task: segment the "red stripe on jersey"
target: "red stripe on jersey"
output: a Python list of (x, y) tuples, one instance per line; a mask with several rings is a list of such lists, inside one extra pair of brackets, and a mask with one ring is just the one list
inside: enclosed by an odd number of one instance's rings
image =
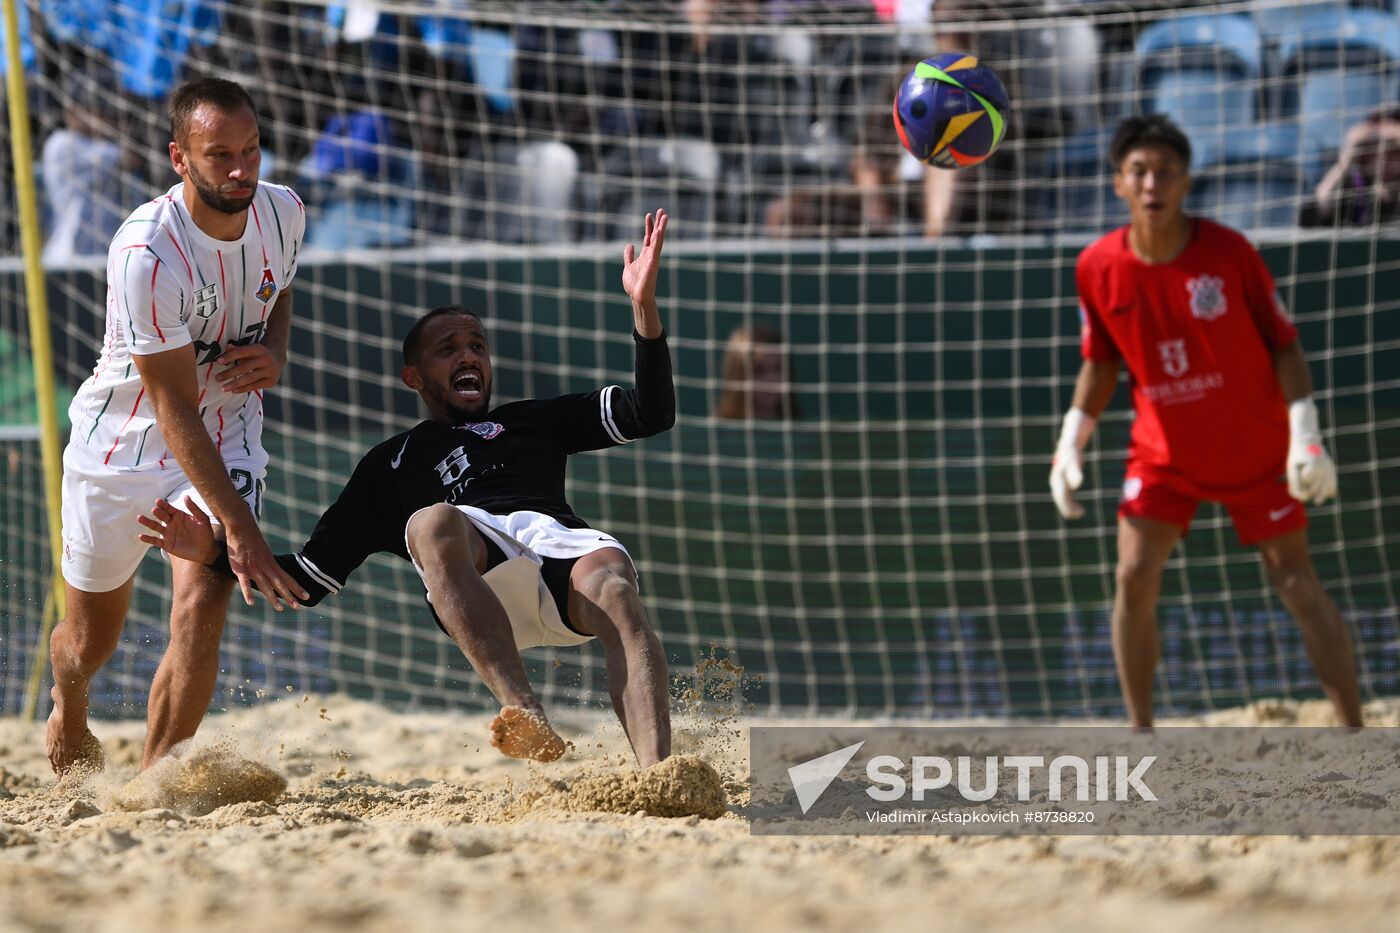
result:
[(192, 287), (194, 284), (194, 278), (193, 271), (188, 259), (185, 255), (178, 242), (172, 234), (169, 234), (169, 238), (184, 262), (185, 263)]
[(165, 340), (164, 334), (159, 325), (157, 317), (156, 294), (155, 288), (157, 275), (161, 264), (158, 259), (153, 268), (151, 283), (152, 300), (151, 303), (153, 324), (156, 330), (157, 335), (163, 344)]
[(144, 385), (139, 392), (131, 412), (121, 428), (104, 458), (104, 465), (110, 463), (110, 459), (127, 427), (135, 415), (139, 406), (144, 393)]
[[(220, 284), (223, 297), (227, 300), (228, 293), (224, 268), (222, 260), (222, 249), (216, 251), (218, 259), (220, 272)], [(216, 342), (221, 343), (224, 331), (228, 318), (227, 309), (220, 320), (220, 327), (216, 338)]]

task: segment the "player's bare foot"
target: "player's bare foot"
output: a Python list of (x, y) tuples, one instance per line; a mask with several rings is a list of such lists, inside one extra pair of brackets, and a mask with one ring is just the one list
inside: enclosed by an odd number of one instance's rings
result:
[(543, 762), (555, 761), (564, 754), (567, 746), (549, 724), (541, 712), (520, 707), (508, 706), (503, 708), (490, 724), (491, 744), (508, 757), (523, 758)]
[(55, 711), (48, 720), (46, 736), (46, 754), (56, 775), (63, 776), (69, 773), (97, 773), (105, 768), (105, 755), (99, 741), (93, 733), (85, 727), (79, 736), (71, 737), (66, 734), (62, 717)]

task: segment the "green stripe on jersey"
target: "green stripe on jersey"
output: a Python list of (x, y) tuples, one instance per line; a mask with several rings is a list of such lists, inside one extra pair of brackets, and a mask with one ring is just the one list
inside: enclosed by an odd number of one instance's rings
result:
[(147, 436), (152, 427), (155, 427), (153, 422), (143, 430), (133, 466), (140, 464), (143, 451)]
[(279, 237), (279, 248), (285, 257), (286, 248), (284, 236), (280, 222), (280, 216), (275, 204), (275, 200), (269, 192), (268, 198), (268, 202), (271, 208)]
[(101, 409), (94, 418), (92, 426), (84, 440), (84, 444), (90, 442), (91, 438), (108, 407), (113, 396), (115, 389), (112, 387), (109, 391)]

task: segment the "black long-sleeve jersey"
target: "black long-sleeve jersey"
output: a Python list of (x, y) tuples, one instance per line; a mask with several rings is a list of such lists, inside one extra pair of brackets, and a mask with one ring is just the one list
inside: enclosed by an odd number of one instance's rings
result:
[[(409, 517), (421, 509), (437, 503), (474, 506), (497, 515), (528, 509), (550, 515), (569, 528), (589, 527), (568, 504), (565, 487), (566, 461), (570, 454), (615, 446), (663, 432), (675, 422), (675, 400), (670, 357), (665, 335), (647, 340), (634, 332), (636, 385), (632, 390), (613, 385), (588, 393), (508, 403), (492, 410), (479, 421), (458, 425), (426, 421), (373, 447), (361, 460), (335, 503), (323, 513), (305, 546), (295, 555), (278, 555), (279, 564), (311, 594), (304, 604), (315, 605), (328, 594), (340, 591), (352, 573), (373, 553), (388, 552), (409, 560), (404, 534)], [(214, 566), (230, 573), (225, 554)]]

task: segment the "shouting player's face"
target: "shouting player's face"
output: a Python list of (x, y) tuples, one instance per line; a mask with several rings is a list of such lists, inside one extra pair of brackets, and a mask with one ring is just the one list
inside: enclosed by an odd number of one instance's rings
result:
[(448, 314), (430, 319), (423, 334), (417, 364), (404, 367), (402, 376), (405, 384), (419, 393), (427, 408), (431, 419), (440, 423), (463, 424), (477, 419), (488, 411), (492, 385), (491, 359), (483, 325), (475, 316)]
[(1148, 145), (1128, 151), (1114, 177), (1115, 193), (1128, 205), (1133, 226), (1142, 229), (1166, 230), (1183, 218), (1183, 205), (1190, 187), (1190, 179), (1186, 164), (1178, 153), (1169, 147), (1160, 145)]
[(253, 200), (258, 182), (261, 155), (259, 131), (255, 114), (245, 107), (228, 114), (208, 103), (197, 108), (191, 118), (187, 138), (182, 142), (171, 142), (171, 157), (176, 169), (194, 188), (200, 200), (208, 207), (223, 214), (238, 214), (247, 210)]

